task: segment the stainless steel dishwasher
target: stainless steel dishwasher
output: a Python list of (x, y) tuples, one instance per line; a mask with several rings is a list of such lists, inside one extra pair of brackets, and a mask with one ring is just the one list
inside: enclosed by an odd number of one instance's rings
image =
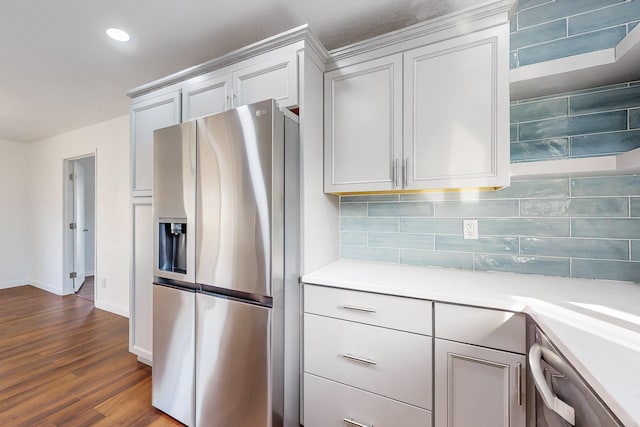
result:
[(539, 328), (535, 327), (535, 335), (528, 354), (530, 383), (536, 386), (531, 392), (535, 392), (535, 399), (528, 400), (534, 402), (534, 407), (529, 410), (529, 419), (528, 426), (545, 427), (566, 427), (570, 426), (585, 427), (615, 427), (623, 425), (607, 407), (579, 374), (560, 353)]

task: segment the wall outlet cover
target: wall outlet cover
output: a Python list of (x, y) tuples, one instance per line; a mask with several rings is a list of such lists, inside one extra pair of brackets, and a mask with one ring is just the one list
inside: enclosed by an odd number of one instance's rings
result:
[(473, 219), (471, 220), (463, 220), (463, 235), (464, 239), (471, 239), (478, 240), (478, 220)]

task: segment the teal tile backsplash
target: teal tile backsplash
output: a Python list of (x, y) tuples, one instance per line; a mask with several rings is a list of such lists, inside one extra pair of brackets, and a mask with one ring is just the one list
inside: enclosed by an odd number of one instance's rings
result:
[[(341, 258), (472, 270), (495, 271), (570, 277), (622, 280), (640, 282), (640, 176), (627, 176), (541, 179), (513, 182), (511, 186), (499, 191), (444, 193), (401, 194), (382, 201), (371, 196), (342, 196), (340, 203), (341, 237)], [(462, 236), (462, 219), (477, 218), (480, 238), (476, 240), (464, 240)]]
[(640, 0), (520, 0), (516, 11), (511, 20), (511, 44), (510, 67), (515, 68), (541, 62), (613, 47), (623, 39), (640, 21)]
[(612, 155), (640, 148), (640, 86), (633, 82), (577, 91), (538, 99), (522, 100), (511, 104), (511, 162), (518, 162)]

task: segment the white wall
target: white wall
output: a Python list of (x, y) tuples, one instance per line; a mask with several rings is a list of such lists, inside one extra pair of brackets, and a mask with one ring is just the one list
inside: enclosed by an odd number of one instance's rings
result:
[(28, 207), (28, 181), (29, 177), (28, 158), (28, 145), (0, 139), (0, 278), (0, 288), (29, 284), (29, 257), (28, 248), (30, 229), (30, 225), (27, 219)]
[(61, 295), (63, 291), (63, 212), (64, 160), (89, 154), (96, 153), (96, 188), (95, 192), (96, 202), (96, 267), (96, 307), (126, 316), (129, 312), (129, 254), (130, 250), (129, 179), (129, 119), (127, 115), (118, 118), (35, 142), (29, 144), (30, 181), (29, 188), (30, 223), (33, 229), (29, 251), (31, 258), (31, 284)]
[(85, 157), (76, 161), (83, 167), (85, 174), (85, 180), (84, 184), (85, 190), (85, 204), (84, 208), (85, 212), (85, 228), (88, 230), (85, 234), (85, 271), (86, 275), (93, 275), (95, 271), (94, 262), (95, 227), (95, 170), (94, 157)]

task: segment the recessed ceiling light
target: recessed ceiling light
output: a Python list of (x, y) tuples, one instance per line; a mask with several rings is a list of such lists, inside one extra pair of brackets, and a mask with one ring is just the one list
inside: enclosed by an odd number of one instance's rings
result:
[(126, 32), (120, 29), (114, 28), (110, 28), (106, 30), (106, 34), (111, 38), (117, 41), (121, 41), (124, 42), (130, 40), (130, 35)]

